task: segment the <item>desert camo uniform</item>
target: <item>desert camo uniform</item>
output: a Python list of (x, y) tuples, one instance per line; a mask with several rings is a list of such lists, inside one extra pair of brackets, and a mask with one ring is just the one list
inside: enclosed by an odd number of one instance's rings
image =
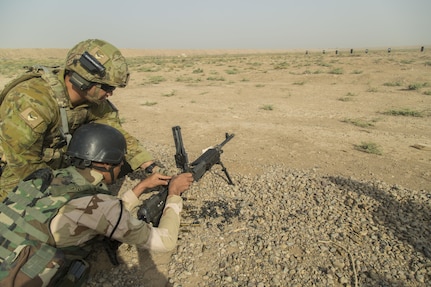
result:
[[(134, 171), (142, 164), (153, 159), (151, 154), (142, 147), (139, 142), (121, 127), (117, 109), (107, 100), (98, 103), (90, 102), (76, 106), (71, 104), (64, 81), (65, 69), (48, 70), (44, 67), (33, 69), (12, 84), (7, 85), (0, 96), (0, 157), (2, 161), (3, 171), (0, 177), (0, 200), (25, 177), (36, 170), (48, 166), (54, 169), (65, 167), (62, 156), (66, 148), (66, 140), (68, 135), (72, 135), (76, 128), (88, 122), (97, 122), (110, 125), (121, 131), (126, 138), (128, 149), (126, 161)], [(100, 79), (84, 70), (78, 65), (73, 64), (76, 60), (65, 63), (94, 82), (105, 83), (115, 86), (124, 87), (127, 80), (120, 78), (115, 83), (113, 79), (108, 79), (119, 75), (128, 75), (127, 66), (124, 59), (116, 48), (101, 40), (92, 40), (78, 44), (74, 51), (78, 50), (77, 55), (72, 54), (69, 58), (77, 57), (87, 47), (95, 46), (104, 49), (105, 53), (114, 55), (105, 65), (107, 69), (105, 78)], [(114, 66), (115, 61), (121, 63)], [(62, 115), (62, 109), (67, 116)]]
[[(179, 214), (182, 209), (182, 200), (180, 196), (174, 195), (169, 196), (158, 228), (139, 220), (129, 212), (141, 203), (131, 189), (127, 191), (118, 198), (108, 194), (107, 186), (102, 182), (102, 175), (89, 169), (81, 170), (74, 167), (69, 167), (64, 169), (56, 170), (52, 181), (45, 191), (42, 187), (45, 176), (38, 175), (26, 181), (21, 181), (19, 186), (8, 194), (6, 199), (0, 205), (0, 228), (2, 232), (0, 236), (0, 286), (14, 286), (8, 284), (15, 280), (15, 284), (31, 280), (31, 285), (24, 286), (46, 286), (57, 271), (67, 264), (69, 259), (79, 256), (83, 253), (76, 247), (83, 247), (98, 235), (111, 236), (121, 242), (137, 245), (151, 250), (164, 252), (173, 250), (176, 244), (179, 230), (180, 218)], [(30, 256), (30, 260), (22, 257)], [(113, 233), (114, 226), (117, 226)]]

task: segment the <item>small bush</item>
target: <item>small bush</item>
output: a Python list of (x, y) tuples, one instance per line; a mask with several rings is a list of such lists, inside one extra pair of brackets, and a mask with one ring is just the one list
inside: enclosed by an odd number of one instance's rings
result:
[(274, 69), (277, 70), (287, 69), (289, 66), (290, 65), (286, 62), (281, 62), (283, 63), (279, 63), (274, 65)]
[(193, 71), (192, 73), (196, 74), (205, 72), (202, 70), (204, 69), (199, 68), (194, 70)]
[(349, 92), (346, 94), (346, 97), (352, 97), (356, 96), (356, 94)]
[(304, 85), (305, 83), (305, 81), (300, 81), (302, 82), (294, 82), (293, 85)]
[(423, 117), (423, 115), (421, 112), (413, 110), (411, 110), (407, 108), (403, 109), (397, 110), (391, 110), (383, 112), (383, 114), (387, 115), (398, 116), (404, 116), (419, 117)]
[(360, 119), (345, 119), (341, 122), (352, 124), (355, 126), (361, 127), (362, 128), (366, 128), (373, 127), (375, 121), (368, 121)]
[(231, 69), (230, 70), (226, 70), (224, 71), (228, 74), (237, 74), (239, 71), (236, 69)]
[(150, 76), (147, 83), (154, 84), (158, 84), (167, 80), (162, 76), (152, 76), (151, 78)]
[(399, 82), (398, 81), (394, 82), (387, 82), (383, 84), (384, 86), (393, 87), (399, 86), (403, 85)]
[(157, 102), (147, 102), (149, 101), (145, 102), (145, 103), (141, 105), (146, 106), (152, 106), (157, 104)]
[(212, 81), (224, 81), (226, 80), (222, 77), (208, 77), (207, 80)]
[(408, 90), (419, 90), (424, 87), (426, 87), (430, 84), (426, 83), (416, 83), (408, 85)]
[(334, 74), (336, 75), (343, 74), (344, 72), (342, 68), (336, 68), (328, 72), (330, 74)]
[(359, 145), (354, 145), (354, 148), (359, 151), (372, 154), (381, 155), (382, 153), (379, 146), (377, 144), (370, 142), (363, 142)]
[(173, 90), (171, 92), (164, 94), (161, 95), (164, 97), (170, 97), (175, 96), (176, 92), (177, 91)]
[(263, 105), (260, 109), (270, 111), (274, 109), (272, 105), (266, 104), (267, 105)]

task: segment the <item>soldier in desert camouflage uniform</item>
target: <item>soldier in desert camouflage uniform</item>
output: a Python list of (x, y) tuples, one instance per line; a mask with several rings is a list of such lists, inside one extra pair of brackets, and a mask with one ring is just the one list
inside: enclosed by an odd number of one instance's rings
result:
[(107, 42), (96, 39), (90, 39), (79, 43), (68, 52), (64, 68), (49, 69), (45, 67), (33, 67), (26, 73), (9, 83), (0, 94), (0, 170), (4, 171), (0, 177), (0, 200), (22, 179), (37, 169), (48, 167), (54, 169), (65, 167), (63, 157), (67, 143), (76, 129), (83, 124), (94, 121), (110, 125), (121, 131), (127, 141), (129, 151), (126, 157), (126, 166), (133, 170), (141, 167), (151, 172), (155, 166), (152, 155), (141, 146), (138, 141), (124, 130), (121, 126), (117, 110), (107, 98), (112, 95), (116, 87), (126, 87), (129, 77), (128, 66), (125, 59), (117, 48)]
[[(0, 286), (70, 286), (78, 286), (77, 282), (82, 282), (81, 277), (86, 265), (82, 258), (83, 254), (81, 249), (96, 237), (102, 235), (123, 242), (140, 246), (155, 251), (169, 251), (175, 248), (181, 220), (179, 214), (182, 208), (181, 193), (188, 189), (194, 180), (189, 172), (172, 177), (154, 173), (123, 194), (118, 198), (110, 195), (106, 185), (114, 182), (119, 174), (126, 151), (126, 142), (124, 136), (117, 130), (107, 125), (91, 123), (78, 128), (68, 147), (67, 154), (72, 166), (53, 171), (47, 168), (36, 171), (24, 180), (12, 191), (8, 193), (0, 208)], [(157, 228), (138, 219), (129, 212), (141, 203), (138, 198), (144, 191), (158, 186), (168, 186), (169, 194), (161, 220)], [(65, 276), (68, 270), (71, 275)], [(73, 264), (73, 268), (68, 267)]]

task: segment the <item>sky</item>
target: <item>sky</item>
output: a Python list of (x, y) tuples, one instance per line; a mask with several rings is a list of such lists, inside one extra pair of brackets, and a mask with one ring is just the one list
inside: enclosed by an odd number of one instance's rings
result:
[(220, 0), (86, 0), (0, 0), (0, 48), (70, 48), (80, 41), (91, 38), (104, 39), (119, 48), (150, 49), (310, 49), (395, 47), (406, 46), (424, 46), (431, 45), (431, 0)]

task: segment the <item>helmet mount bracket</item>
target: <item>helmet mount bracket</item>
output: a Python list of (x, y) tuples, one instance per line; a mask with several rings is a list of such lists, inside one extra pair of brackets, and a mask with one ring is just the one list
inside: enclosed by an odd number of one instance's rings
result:
[(70, 77), (70, 81), (72, 84), (74, 86), (80, 90), (80, 91), (84, 91), (89, 89), (95, 84), (93, 83), (88, 81), (81, 76), (77, 73), (76, 72), (72, 72)]

